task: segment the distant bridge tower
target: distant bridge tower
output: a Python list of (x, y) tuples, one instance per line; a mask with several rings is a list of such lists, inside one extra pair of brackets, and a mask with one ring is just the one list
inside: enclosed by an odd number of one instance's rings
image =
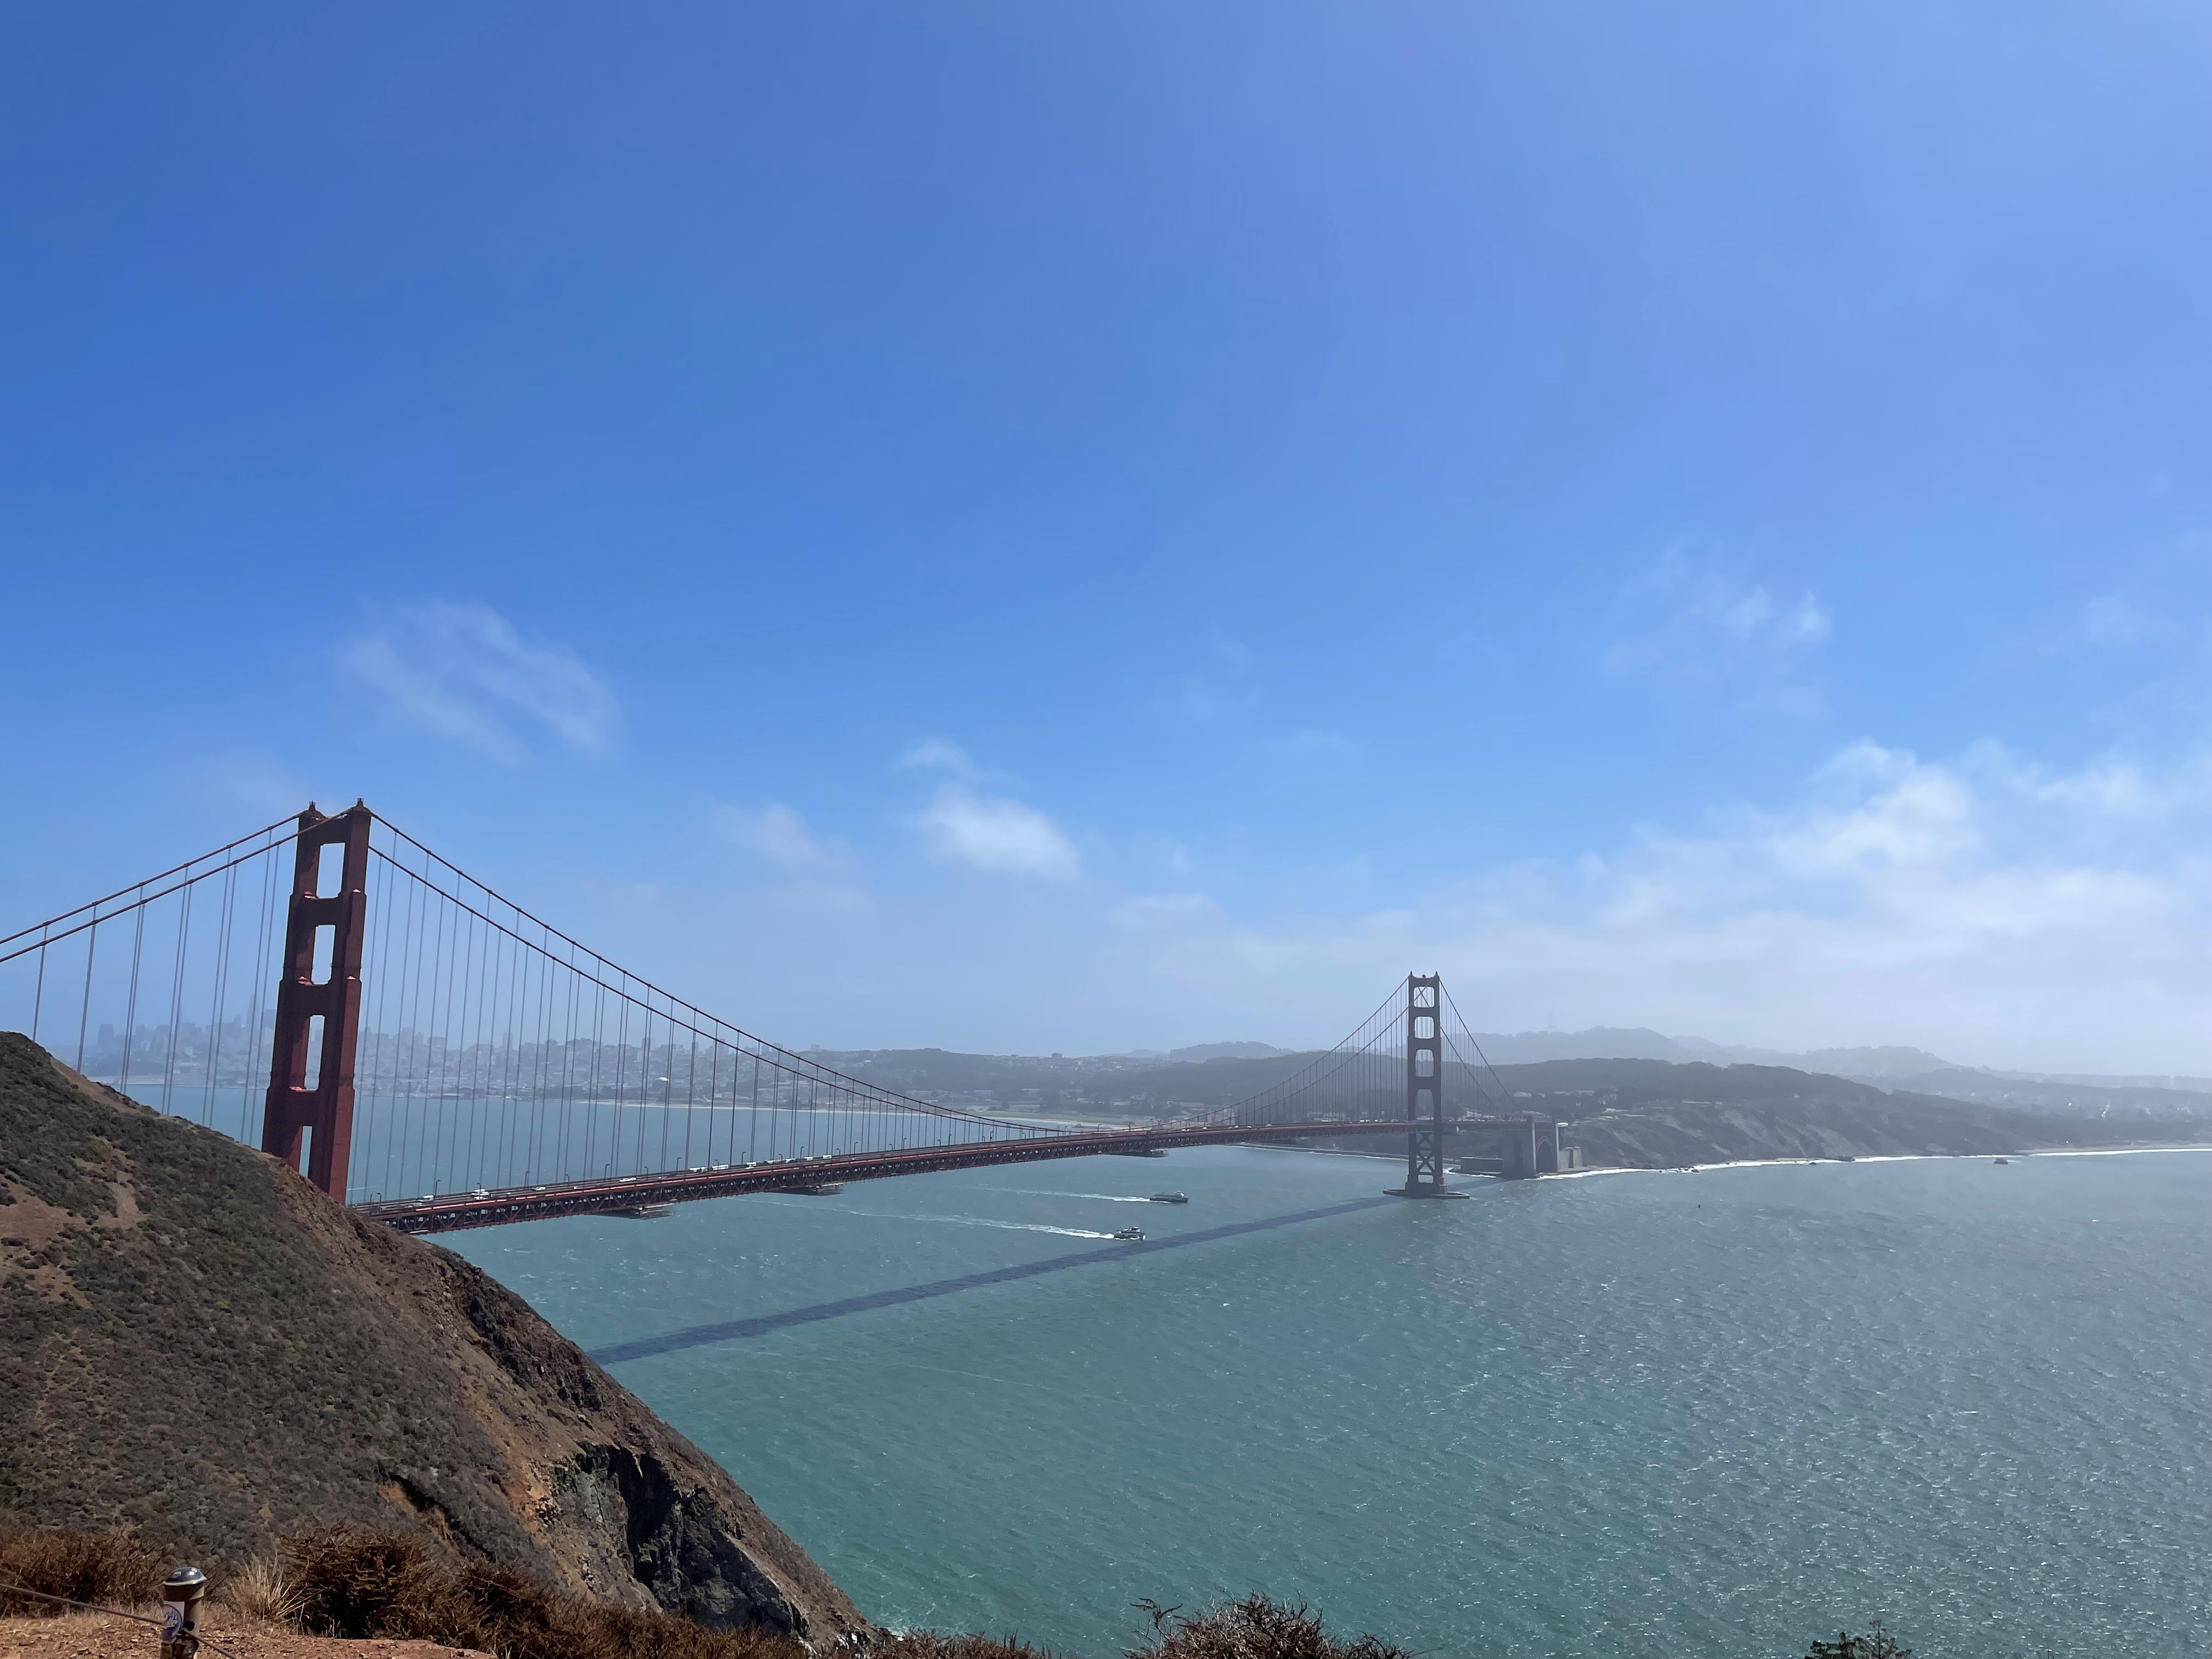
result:
[[(298, 1171), (306, 1135), (308, 1180), (340, 1202), (345, 1201), (355, 1096), (354, 1073), (361, 996), (361, 968), (367, 921), (366, 884), (372, 813), (360, 803), (337, 816), (322, 815), (312, 805), (300, 816), (294, 879), (277, 988), (270, 1077), (265, 1101), (262, 1148)], [(329, 882), (331, 890), (323, 892), (325, 848), (343, 848)], [(310, 1059), (314, 1061), (315, 1082), (307, 1082)]]
[(1410, 1125), (1406, 1186), (1393, 1191), (1395, 1195), (1428, 1199), (1465, 1197), (1444, 1186), (1443, 1054), (1441, 1026), (1441, 975), (1407, 975), (1405, 1047), (1407, 1070), (1407, 1121)]

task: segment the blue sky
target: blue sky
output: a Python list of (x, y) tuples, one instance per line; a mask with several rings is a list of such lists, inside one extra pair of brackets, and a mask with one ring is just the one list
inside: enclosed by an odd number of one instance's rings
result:
[(1218, 1038), (1330, 1041), (1410, 966), (1439, 965), (1480, 1026), (1636, 1024), (1780, 1046), (1906, 1041), (1981, 1064), (2212, 1073), (2212, 15), (2189, 4), (1917, 4), (1882, 6), (256, 7), (17, 11), (0, 63), (9, 186), (0, 206), (0, 548), (9, 617), (0, 665), (0, 906), (27, 921), (298, 805), (357, 796), (611, 955), (782, 1041), (1078, 1051)]

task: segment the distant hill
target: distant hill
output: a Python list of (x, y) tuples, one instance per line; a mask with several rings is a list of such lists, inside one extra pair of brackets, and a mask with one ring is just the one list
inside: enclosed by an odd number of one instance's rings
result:
[(1476, 1040), (1492, 1064), (1530, 1064), (1558, 1060), (1601, 1059), (1650, 1059), (1680, 1063), (1698, 1062), (1781, 1066), (1808, 1072), (1860, 1079), (1912, 1076), (1948, 1068), (1950, 1063), (1922, 1049), (1901, 1047), (1837, 1048), (1796, 1053), (1719, 1043), (1693, 1036), (1668, 1036), (1647, 1028), (1595, 1027), (1576, 1032), (1525, 1032), (1516, 1034), (1477, 1034)]
[(1172, 1060), (1185, 1063), (1199, 1063), (1218, 1059), (1264, 1059), (1293, 1052), (1256, 1042), (1226, 1042), (1201, 1044), (1172, 1049), (1166, 1057)]
[[(1446, 1097), (1471, 1101), (1478, 1084), (1508, 1112), (1534, 1111), (1564, 1122), (1563, 1137), (1595, 1166), (1643, 1168), (1778, 1158), (1832, 1158), (1906, 1154), (1997, 1154), (2036, 1148), (2212, 1142), (2212, 1104), (2155, 1122), (2082, 1113), (2009, 1109), (1778, 1066), (1593, 1058), (1503, 1066), (1480, 1077), (1447, 1068)], [(1373, 1141), (1345, 1140), (1345, 1150), (1374, 1151)], [(1454, 1154), (1484, 1152), (1477, 1136)]]
[(1136, 1070), (1116, 1079), (1117, 1093), (1135, 1110), (1156, 1110), (1175, 1106), (1223, 1107), (1244, 1099), (1293, 1074), (1320, 1054), (1316, 1052), (1278, 1051), (1265, 1057), (1212, 1059), (1196, 1064), (1171, 1064)]
[(1491, 1063), (1498, 1066), (1540, 1063), (1552, 1060), (1591, 1059), (1641, 1059), (1681, 1062), (1711, 1057), (1655, 1030), (1644, 1028), (1595, 1027), (1576, 1032), (1480, 1033), (1474, 1038)]
[[(2194, 1077), (2086, 1078), (1988, 1071), (1957, 1066), (1923, 1049), (1900, 1045), (1829, 1048), (1798, 1054), (1663, 1034), (1648, 1028), (1595, 1027), (1575, 1032), (1484, 1033), (1476, 1037), (1488, 1062), (1499, 1068), (1571, 1061), (1627, 1060), (1671, 1064), (1780, 1068), (1935, 1097), (2069, 1116), (2112, 1115), (2128, 1121), (2188, 1123), (2212, 1101), (2212, 1082)], [(1315, 1051), (1295, 1051), (1247, 1040), (1194, 1044), (1165, 1053), (1142, 1050), (1096, 1056), (981, 1055), (939, 1049), (812, 1051), (826, 1062), (872, 1083), (970, 1109), (1094, 1117), (1155, 1112), (1170, 1106), (1224, 1106), (1274, 1084), (1315, 1058)]]
[(2094, 1083), (2025, 1077), (1960, 1068), (1948, 1068), (1885, 1081), (1886, 1086), (2046, 1115), (2095, 1118), (2118, 1123), (2188, 1126), (2212, 1114), (2212, 1089), (2191, 1090), (2160, 1085)]
[(464, 1555), (492, 1560), (573, 1592), (726, 1626), (764, 1626), (835, 1645), (868, 1627), (851, 1602), (733, 1481), (512, 1293), (459, 1257), (361, 1218), (267, 1157), (69, 1073), (21, 1034), (0, 1033), (0, 1524), (136, 1528), (155, 1545), (234, 1563), (270, 1550), (276, 1537), (337, 1522), (413, 1528)]

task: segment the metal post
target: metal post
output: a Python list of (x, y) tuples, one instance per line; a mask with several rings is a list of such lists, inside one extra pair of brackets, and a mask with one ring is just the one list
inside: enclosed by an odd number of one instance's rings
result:
[(171, 1571), (162, 1586), (161, 1659), (193, 1659), (200, 1646), (196, 1627), (208, 1583), (205, 1575), (196, 1567), (180, 1566)]
[[(262, 1150), (299, 1170), (303, 1132), (312, 1131), (307, 1176), (314, 1186), (343, 1202), (345, 1199), (355, 1091), (355, 1072), (367, 907), (365, 890), (372, 813), (359, 803), (335, 817), (320, 814), (312, 805), (300, 817), (294, 879), (277, 988), (270, 1075), (265, 1103)], [(316, 891), (323, 848), (334, 843), (345, 848), (337, 891), (325, 896)], [(306, 1079), (312, 1021), (323, 1020), (316, 1084), (310, 1089)], [(314, 978), (319, 931), (331, 929), (329, 973), (320, 982)]]
[(1405, 1048), (1407, 1069), (1407, 1172), (1405, 1186), (1393, 1194), (1411, 1198), (1462, 1197), (1444, 1186), (1443, 1067), (1441, 1029), (1441, 975), (1407, 975)]

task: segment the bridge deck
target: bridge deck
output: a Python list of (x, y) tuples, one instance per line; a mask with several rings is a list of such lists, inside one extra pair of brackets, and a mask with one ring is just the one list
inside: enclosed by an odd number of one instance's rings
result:
[[(1042, 1134), (1029, 1139), (963, 1143), (893, 1152), (838, 1155), (720, 1169), (590, 1180), (416, 1200), (361, 1204), (356, 1212), (410, 1233), (430, 1233), (559, 1217), (620, 1212), (647, 1206), (769, 1192), (788, 1192), (832, 1183), (969, 1168), (1214, 1145), (1287, 1142), (1319, 1136), (1406, 1135), (1413, 1126), (1407, 1122), (1364, 1121), (1272, 1126), (1212, 1126)], [(1524, 1119), (1470, 1118), (1447, 1120), (1446, 1131), (1492, 1131), (1523, 1127)]]

